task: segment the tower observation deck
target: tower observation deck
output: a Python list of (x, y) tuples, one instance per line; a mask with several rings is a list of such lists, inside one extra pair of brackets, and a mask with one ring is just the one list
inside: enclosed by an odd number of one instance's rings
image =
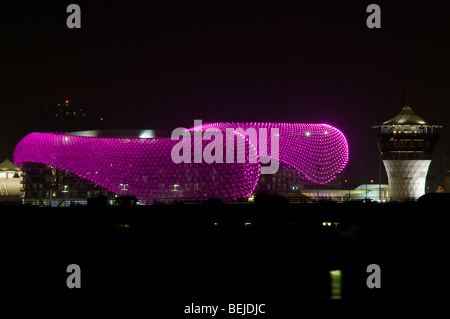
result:
[(410, 106), (404, 106), (401, 112), (390, 120), (386, 121), (379, 125), (372, 126), (372, 128), (380, 128), (379, 132), (375, 134), (383, 162), (389, 179), (390, 199), (399, 201), (410, 200), (415, 200), (425, 193), (425, 183), (428, 170), (432, 159), (432, 155), (439, 138), (439, 133), (436, 131), (443, 126), (430, 124), (414, 113)]

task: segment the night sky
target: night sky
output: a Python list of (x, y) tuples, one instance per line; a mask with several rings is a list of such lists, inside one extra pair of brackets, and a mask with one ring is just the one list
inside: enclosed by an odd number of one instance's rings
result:
[[(39, 1), (29, 4), (2, 5), (0, 24), (0, 67), (1, 89), (0, 161), (7, 157), (11, 159), (15, 143), (32, 128), (28, 124), (43, 107), (67, 99), (103, 117), (103, 128), (145, 128), (171, 131), (177, 127), (191, 127), (194, 119), (209, 121), (255, 121), (328, 123), (340, 129), (349, 140), (350, 160), (344, 175), (356, 186), (367, 176), (378, 182), (378, 150), (371, 126), (389, 119), (399, 113), (404, 104), (401, 93), (408, 88), (408, 105), (427, 121), (445, 126), (428, 177), (443, 178), (443, 151), (449, 151), (450, 133), (450, 111), (448, 105), (450, 89), (450, 1), (422, 1), (419, 5), (408, 1), (307, 1), (210, 1), (187, 1), (152, 1), (112, 3), (108, 1), (61, 1), (51, 4)], [(68, 29), (66, 8), (71, 2), (81, 6), (81, 29)], [(371, 2), (381, 6), (381, 29), (368, 29), (366, 8)], [(50, 118), (48, 124), (47, 132), (54, 130)], [(387, 181), (383, 168), (382, 182)]]

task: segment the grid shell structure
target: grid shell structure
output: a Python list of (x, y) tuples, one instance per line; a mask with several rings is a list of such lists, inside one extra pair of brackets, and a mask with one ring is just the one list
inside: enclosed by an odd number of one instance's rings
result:
[[(180, 198), (197, 199), (220, 198), (224, 200), (230, 200), (251, 196), (258, 180), (260, 171), (260, 164), (258, 160), (254, 163), (250, 159), (256, 156), (256, 151), (251, 147), (247, 147), (246, 160), (242, 163), (229, 164), (211, 163), (173, 163), (171, 156), (171, 150), (178, 141), (170, 138), (102, 138), (49, 133), (31, 133), (23, 138), (17, 145), (14, 151), (14, 161), (21, 168), (25, 162), (41, 163), (66, 170), (91, 181), (119, 195), (133, 195), (145, 203), (155, 200)], [(194, 143), (190, 143), (194, 154)], [(203, 146), (209, 141), (202, 141)]]
[[(154, 200), (179, 198), (188, 199), (198, 199), (219, 198), (225, 200), (231, 200), (251, 196), (261, 175), (260, 146), (261, 142), (267, 146), (267, 156), (296, 168), (309, 179), (320, 184), (324, 184), (334, 179), (344, 168), (348, 160), (348, 147), (346, 138), (338, 129), (326, 124), (256, 123), (209, 123), (186, 131), (203, 131), (213, 128), (225, 133), (227, 129), (233, 129), (236, 143), (231, 146), (227, 143), (227, 138), (223, 138), (223, 149), (234, 147), (240, 139), (245, 143), (245, 154), (234, 153), (234, 162), (192, 163), (175, 163), (171, 156), (171, 152), (176, 144), (182, 142), (168, 138), (116, 138), (96, 137), (51, 133), (32, 133), (24, 137), (17, 145), (14, 151), (14, 162), (21, 167), (27, 162), (40, 163), (63, 169), (89, 180), (119, 195), (133, 195), (146, 204)], [(249, 136), (239, 133), (238, 127), (245, 131), (252, 127), (257, 133), (256, 142)], [(195, 147), (194, 137), (192, 133), (190, 146), (192, 155), (198, 154), (199, 149)], [(212, 142), (207, 139), (202, 139), (200, 151)], [(279, 143), (269, 134), (277, 128), (277, 136)], [(265, 128), (269, 132), (267, 135), (259, 133)]]
[[(258, 144), (256, 147), (260, 156), (260, 145), (262, 141), (264, 146), (261, 149), (267, 149), (266, 153), (269, 158), (274, 159), (297, 169), (308, 179), (318, 184), (325, 184), (333, 180), (345, 167), (348, 161), (349, 153), (347, 140), (342, 132), (333, 126), (326, 124), (275, 123), (261, 122), (249, 122), (245, 123), (210, 123), (201, 125), (201, 131), (209, 130), (213, 128), (217, 128), (224, 133), (228, 129), (236, 129), (240, 128), (251, 135), (253, 133), (248, 128), (253, 128), (256, 136), (253, 140), (256, 140)], [(278, 143), (272, 140), (276, 133), (279, 140)], [(199, 130), (199, 127), (190, 128), (191, 131)], [(259, 130), (265, 128), (267, 132)]]

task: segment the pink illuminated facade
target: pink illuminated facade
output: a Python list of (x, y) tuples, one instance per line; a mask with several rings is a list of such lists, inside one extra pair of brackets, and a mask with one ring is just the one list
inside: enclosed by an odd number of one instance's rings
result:
[[(174, 163), (170, 152), (179, 141), (167, 137), (153, 138), (116, 138), (83, 136), (68, 134), (42, 133), (31, 133), (23, 138), (17, 145), (14, 152), (14, 162), (21, 167), (27, 163), (39, 163), (65, 170), (101, 186), (115, 194), (124, 195), (133, 195), (143, 202), (148, 203), (161, 199), (200, 199), (219, 198), (225, 200), (231, 200), (248, 197), (253, 193), (261, 174), (261, 164), (259, 150), (250, 137), (236, 134), (236, 140), (245, 139), (245, 159), (238, 160), (236, 151), (234, 162), (212, 163)], [(273, 144), (269, 134), (266, 141), (268, 157), (273, 160), (276, 153), (271, 147), (278, 147), (278, 161), (295, 168), (311, 181), (321, 184), (327, 183), (335, 178), (338, 173), (342, 171), (348, 160), (348, 146), (345, 137), (338, 129), (326, 124), (253, 123), (210, 123), (202, 125), (202, 131), (211, 128), (217, 128), (224, 132), (228, 129), (268, 128), (269, 133), (271, 128), (278, 128), (279, 145)], [(202, 150), (212, 141), (202, 140)], [(223, 138), (223, 149), (230, 147)], [(198, 152), (191, 143), (192, 154)], [(258, 141), (262, 140), (263, 136), (258, 136)], [(192, 128), (191, 131), (198, 131), (198, 128)]]
[[(259, 143), (264, 140), (265, 145), (267, 145), (267, 154), (269, 158), (276, 158), (281, 162), (297, 169), (308, 179), (318, 184), (325, 184), (333, 180), (345, 167), (348, 161), (348, 144), (346, 139), (342, 132), (330, 125), (326, 124), (307, 124), (285, 123), (251, 122), (249, 123), (209, 123), (201, 125), (203, 131), (213, 128), (217, 128), (223, 132), (230, 128), (234, 129), (241, 128), (245, 131), (250, 128), (254, 128), (257, 135), (256, 139)], [(278, 143), (272, 143), (270, 131), (276, 127), (278, 130)], [(260, 134), (260, 128), (267, 128), (267, 133), (265, 136)], [(278, 147), (278, 151), (274, 152), (270, 146)], [(190, 129), (194, 131), (199, 129), (195, 127)], [(278, 153), (278, 156), (274, 156), (273, 153)]]

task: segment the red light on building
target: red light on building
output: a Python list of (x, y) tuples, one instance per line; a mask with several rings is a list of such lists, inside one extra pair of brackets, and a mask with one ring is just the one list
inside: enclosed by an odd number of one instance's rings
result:
[(68, 104), (69, 102), (69, 100), (65, 100), (65, 103)]
[(103, 117), (102, 118), (101, 116), (100, 121), (103, 121)]

